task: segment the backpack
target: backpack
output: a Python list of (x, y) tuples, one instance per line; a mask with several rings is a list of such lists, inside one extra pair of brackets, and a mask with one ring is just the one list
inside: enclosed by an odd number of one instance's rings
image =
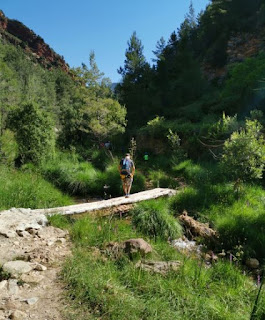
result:
[(130, 174), (130, 172), (132, 165), (132, 161), (130, 160), (125, 159), (121, 160), (121, 173), (122, 175), (126, 175)]

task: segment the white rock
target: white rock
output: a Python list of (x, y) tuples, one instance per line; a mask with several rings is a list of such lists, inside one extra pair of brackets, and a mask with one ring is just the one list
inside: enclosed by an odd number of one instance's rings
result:
[(29, 305), (33, 305), (37, 303), (39, 299), (37, 297), (33, 297), (28, 299), (22, 300), (24, 301)]
[(32, 272), (28, 274), (25, 274), (21, 275), (21, 280), (27, 283), (40, 283), (44, 278), (45, 277), (37, 273)]
[(19, 291), (19, 288), (17, 284), (17, 280), (13, 279), (9, 279), (8, 282), (8, 293), (11, 295), (17, 295)]
[(3, 290), (7, 289), (7, 280), (4, 280), (0, 282), (0, 292)]
[(12, 261), (6, 262), (3, 266), (3, 271), (10, 273), (12, 274), (10, 275), (17, 275), (30, 272), (33, 268), (31, 264), (31, 263), (20, 260), (15, 260), (17, 261)]

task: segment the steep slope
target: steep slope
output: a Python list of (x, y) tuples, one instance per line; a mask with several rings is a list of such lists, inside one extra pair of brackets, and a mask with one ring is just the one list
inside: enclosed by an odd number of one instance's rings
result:
[(0, 37), (4, 38), (9, 42), (24, 49), (28, 54), (30, 54), (40, 63), (47, 68), (59, 67), (67, 72), (69, 71), (69, 67), (66, 63), (63, 57), (54, 52), (47, 43), (46, 44), (42, 38), (36, 34), (22, 23), (18, 21), (7, 18), (4, 13), (0, 9)]

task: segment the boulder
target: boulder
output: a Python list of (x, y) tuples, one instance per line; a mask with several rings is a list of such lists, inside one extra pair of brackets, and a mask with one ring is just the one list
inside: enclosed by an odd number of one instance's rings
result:
[(152, 252), (152, 248), (150, 244), (149, 244), (144, 240), (141, 238), (137, 238), (139, 239), (131, 239), (124, 241), (124, 251), (128, 254), (130, 255), (136, 253), (140, 253), (141, 255), (145, 255)]
[(146, 261), (141, 261), (136, 264), (135, 266), (136, 268), (140, 268), (143, 270), (151, 272), (158, 273), (165, 275), (167, 272), (172, 271), (177, 271), (179, 268), (181, 264), (179, 261), (151, 261), (144, 260)]
[(28, 273), (33, 269), (33, 265), (31, 263), (20, 260), (15, 260), (17, 261), (12, 261), (6, 262), (3, 266), (3, 271), (10, 273), (12, 276), (16, 276), (21, 274)]
[(250, 258), (246, 260), (246, 266), (251, 269), (256, 269), (258, 268), (260, 264), (258, 260), (254, 258)]

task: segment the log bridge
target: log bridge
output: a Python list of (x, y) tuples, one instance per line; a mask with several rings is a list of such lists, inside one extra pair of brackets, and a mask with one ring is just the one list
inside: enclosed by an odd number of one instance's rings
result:
[(149, 190), (133, 194), (128, 198), (120, 197), (88, 203), (85, 203), (61, 207), (42, 209), (38, 209), (32, 210), (33, 213), (37, 213), (49, 215), (59, 214), (64, 215), (71, 215), (87, 213), (92, 212), (107, 211), (111, 210), (115, 213), (123, 211), (129, 211), (125, 209), (131, 208), (133, 204), (143, 201), (160, 198), (161, 197), (171, 196), (176, 194), (176, 190), (163, 188), (158, 188)]

